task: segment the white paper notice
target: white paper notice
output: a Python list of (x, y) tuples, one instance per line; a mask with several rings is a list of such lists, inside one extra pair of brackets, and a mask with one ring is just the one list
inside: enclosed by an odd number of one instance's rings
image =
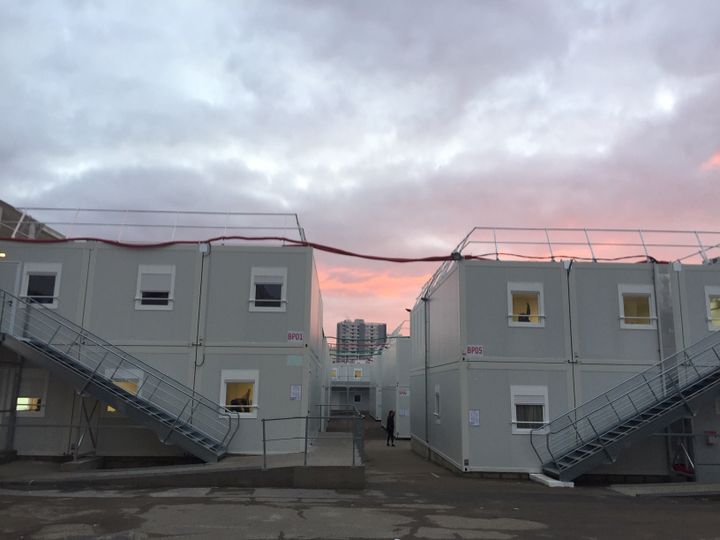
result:
[(301, 385), (291, 385), (290, 388), (290, 400), (299, 400), (301, 399), (302, 387)]
[(479, 410), (469, 410), (469, 416), (468, 420), (470, 426), (479, 426), (480, 424), (480, 417)]

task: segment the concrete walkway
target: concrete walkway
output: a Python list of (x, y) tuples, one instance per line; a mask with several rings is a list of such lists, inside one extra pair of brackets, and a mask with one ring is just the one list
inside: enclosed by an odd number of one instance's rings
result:
[(267, 455), (267, 468), (263, 469), (263, 455), (230, 456), (217, 463), (114, 469), (84, 470), (62, 470), (60, 463), (34, 460), (17, 460), (0, 466), (0, 487), (30, 489), (89, 487), (93, 486), (135, 488), (216, 487), (285, 487), (308, 488), (351, 488), (358, 489), (364, 487), (364, 467), (358, 451), (353, 454), (353, 443), (350, 433), (340, 432), (320, 433), (309, 445), (306, 466), (304, 453)]

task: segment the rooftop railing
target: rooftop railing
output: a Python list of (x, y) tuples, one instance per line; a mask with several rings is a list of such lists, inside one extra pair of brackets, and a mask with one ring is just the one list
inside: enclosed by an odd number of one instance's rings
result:
[(694, 264), (706, 264), (720, 260), (720, 231), (698, 230), (694, 231), (639, 229), (486, 227), (474, 227), (454, 249), (454, 260), (445, 261), (423, 287), (420, 298), (425, 297), (454, 266), (457, 260), (470, 259), (505, 261), (555, 261), (570, 260), (594, 262), (628, 262), (661, 261)]
[[(1, 237), (22, 238), (23, 227), (26, 221), (32, 220), (53, 230), (68, 238), (95, 237), (122, 242), (143, 242), (203, 241), (211, 238), (240, 236), (283, 237), (293, 240), (306, 241), (305, 234), (296, 213), (199, 212), (194, 211), (61, 208), (39, 207), (18, 208), (21, 213), (16, 221), (3, 223)], [(238, 239), (228, 239), (227, 242), (242, 242)]]

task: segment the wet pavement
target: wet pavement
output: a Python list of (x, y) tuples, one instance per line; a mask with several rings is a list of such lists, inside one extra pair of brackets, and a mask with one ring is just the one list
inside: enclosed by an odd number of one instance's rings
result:
[(0, 536), (4, 538), (194, 538), (285, 539), (334, 538), (460, 538), (477, 539), (552, 538), (720, 538), (719, 505), (712, 497), (629, 497), (605, 487), (577, 487), (573, 489), (551, 489), (526, 480), (492, 480), (462, 477), (412, 454), (409, 441), (398, 441), (396, 447), (385, 447), (384, 432), (376, 422), (367, 421), (367, 489), (355, 491), (257, 488), (186, 488), (155, 490), (44, 490), (24, 491), (0, 490)]

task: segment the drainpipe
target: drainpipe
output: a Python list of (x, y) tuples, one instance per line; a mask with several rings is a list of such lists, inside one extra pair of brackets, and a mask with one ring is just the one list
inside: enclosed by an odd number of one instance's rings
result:
[(428, 451), (428, 458), (429, 456), (429, 427), (428, 404), (429, 391), (428, 386), (428, 321), (429, 297), (421, 297), (421, 301), (423, 302), (424, 329), (423, 333), (424, 337), (424, 373), (425, 395), (425, 440)]

